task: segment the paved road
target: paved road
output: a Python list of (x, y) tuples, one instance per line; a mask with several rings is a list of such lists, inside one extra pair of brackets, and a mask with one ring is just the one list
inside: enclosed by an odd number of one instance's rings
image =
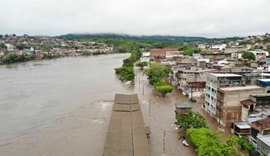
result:
[[(188, 99), (178, 92), (176, 92), (169, 94), (164, 98), (160, 96), (154, 91), (153, 91), (152, 87), (148, 84), (147, 77), (143, 75), (139, 72), (136, 77), (135, 87), (138, 92), (141, 103), (142, 110), (145, 122), (147, 126), (150, 126), (151, 130), (151, 136), (150, 140), (151, 150), (151, 156), (160, 156), (164, 153), (169, 156), (194, 156), (196, 155), (195, 151), (191, 148), (183, 146), (180, 140), (178, 140), (179, 136), (179, 131), (174, 124), (175, 120), (175, 116), (174, 112), (175, 108), (175, 103), (184, 102)], [(165, 147), (164, 149), (164, 130), (166, 134)], [(150, 107), (149, 104), (149, 99), (150, 101)]]
[[(167, 94), (165, 98), (158, 95), (148, 83), (147, 77), (141, 72), (137, 70), (137, 74), (135, 82), (135, 87), (138, 93), (141, 102), (142, 110), (144, 118), (146, 125), (150, 126), (152, 132), (150, 141), (151, 147), (151, 156), (158, 156), (164, 154), (164, 130), (166, 133), (165, 150), (165, 154), (169, 156), (193, 156), (197, 155), (194, 149), (190, 147), (184, 147), (179, 139), (179, 131), (174, 124), (175, 120), (175, 112), (174, 114), (175, 107), (175, 103), (187, 102), (185, 101), (189, 100), (179, 92), (175, 91), (171, 94)], [(228, 129), (222, 131), (218, 126), (213, 118), (202, 110), (201, 106), (204, 100), (203, 98), (197, 98), (197, 102), (193, 104), (193, 111), (199, 112), (207, 121), (209, 128), (219, 133), (223, 141), (230, 134)]]

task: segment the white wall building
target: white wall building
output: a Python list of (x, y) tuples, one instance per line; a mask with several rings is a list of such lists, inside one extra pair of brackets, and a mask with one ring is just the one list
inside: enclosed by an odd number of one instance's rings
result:
[(249, 51), (251, 52), (255, 55), (256, 59), (256, 61), (265, 60), (266, 60), (266, 57), (269, 56), (269, 52), (262, 50), (258, 49), (260, 50)]
[(205, 98), (205, 102), (203, 106), (203, 107), (207, 113), (208, 113), (212, 116), (216, 116), (217, 110), (216, 112), (217, 100), (217, 91), (219, 87), (230, 86), (237, 85), (241, 84), (241, 75), (233, 74), (222, 74), (212, 73), (206, 77), (206, 88), (205, 93), (206, 91)]
[(14, 49), (14, 45), (9, 44), (5, 44), (7, 48), (7, 51), (13, 51)]

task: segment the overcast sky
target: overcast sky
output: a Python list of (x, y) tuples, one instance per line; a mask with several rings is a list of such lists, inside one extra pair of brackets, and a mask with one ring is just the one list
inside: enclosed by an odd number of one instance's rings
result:
[(173, 35), (194, 36), (217, 37), (242, 36), (258, 34), (263, 34), (270, 31), (270, 0), (1, 0), (0, 23), (0, 34), (13, 33), (19, 34), (42, 35), (56, 35), (70, 33), (122, 33), (136, 35)]

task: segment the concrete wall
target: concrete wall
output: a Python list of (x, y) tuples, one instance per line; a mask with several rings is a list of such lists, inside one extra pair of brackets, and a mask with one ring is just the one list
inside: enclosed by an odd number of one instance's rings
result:
[(246, 107), (242, 107), (241, 118), (242, 121), (246, 121), (248, 116), (249, 111)]
[(264, 154), (267, 155), (270, 153), (270, 147), (266, 144), (263, 142), (258, 138), (257, 141), (257, 149)]
[(265, 88), (258, 88), (260, 89), (255, 89), (236, 91), (232, 91), (224, 92), (224, 101), (223, 106), (224, 106), (222, 122), (226, 127), (229, 127), (231, 124), (233, 122), (242, 120), (243, 116), (246, 115), (247, 115), (248, 111), (241, 112), (243, 111), (242, 106), (240, 102), (244, 100), (249, 99), (249, 96), (252, 94), (256, 94), (265, 93)]
[(256, 94), (265, 93), (265, 88), (259, 88), (261, 89), (245, 90), (230, 92), (226, 92), (224, 98), (224, 106), (241, 106), (240, 101), (242, 101), (248, 99), (251, 94)]

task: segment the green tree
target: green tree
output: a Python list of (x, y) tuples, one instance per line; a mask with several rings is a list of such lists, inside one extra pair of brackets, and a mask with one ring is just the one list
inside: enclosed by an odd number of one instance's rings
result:
[(180, 51), (184, 51), (189, 49), (190, 48), (186, 45), (183, 45), (179, 48), (177, 49)]
[(160, 94), (161, 92), (161, 94), (164, 98), (167, 93), (171, 93), (173, 89), (174, 88), (170, 85), (162, 85), (160, 86), (156, 86), (155, 88)]
[(1, 43), (0, 46), (0, 48), (7, 49), (7, 46), (3, 43)]
[(245, 59), (251, 60), (255, 60), (255, 55), (251, 52), (247, 52), (247, 51), (243, 53), (242, 57)]
[(144, 61), (143, 62), (139, 62), (135, 65), (138, 67), (140, 67), (141, 70), (146, 66), (148, 65), (148, 62)]
[(192, 56), (193, 52), (193, 50), (191, 49), (188, 49), (184, 50), (184, 55), (191, 56)]
[(207, 128), (207, 124), (204, 118), (198, 113), (196, 113), (191, 111), (187, 114), (182, 116), (178, 116), (175, 123), (179, 128), (183, 128), (185, 130), (189, 128)]
[[(154, 64), (150, 64), (150, 69), (146, 72), (148, 76), (149, 81), (151, 81), (153, 79), (161, 79), (161, 80), (168, 77), (169, 75), (170, 70), (165, 66), (159, 63), (152, 63)], [(149, 83), (152, 85), (157, 85), (154, 83), (155, 84), (151, 83), (153, 84)], [(157, 82), (159, 82), (158, 80)]]
[(39, 49), (43, 51), (48, 52), (52, 49), (51, 45), (47, 44), (43, 44), (39, 46)]
[(187, 132), (187, 137), (188, 137), (195, 147), (197, 149), (204, 144), (205, 144), (206, 141), (209, 140), (213, 141), (212, 145), (214, 143), (218, 143), (219, 141), (217, 134), (207, 128), (190, 128), (192, 129), (187, 129), (186, 134)]
[(255, 148), (252, 143), (247, 140), (246, 138), (238, 137), (238, 143), (241, 147), (249, 152), (251, 152), (255, 150)]
[(15, 46), (17, 47), (16, 48), (20, 50), (22, 50), (28, 48), (30, 48), (23, 44), (19, 44)]
[(118, 76), (119, 76), (120, 80), (125, 81), (134, 81), (135, 74), (134, 73), (134, 69), (133, 67), (135, 62), (140, 59), (141, 55), (142, 55), (141, 52), (137, 51), (136, 52), (132, 52), (129, 58), (123, 60), (123, 64), (122, 67), (118, 68), (115, 68), (115, 71)]
[(125, 67), (116, 68), (115, 71), (118, 76), (119, 76), (120, 80), (125, 81), (133, 81), (135, 76), (133, 69), (133, 67), (129, 67), (125, 66)]
[(34, 59), (34, 56), (30, 55), (18, 55), (14, 53), (9, 53), (2, 58), (2, 62), (5, 64), (9, 64), (19, 62), (23, 62), (30, 61)]
[(199, 156), (245, 156), (237, 149), (237, 145), (238, 139), (236, 136), (232, 136), (227, 139), (226, 142), (227, 143), (222, 144), (218, 138), (218, 135), (214, 132), (206, 128), (193, 128), (187, 130), (187, 135), (188, 137), (194, 145), (197, 150)]

